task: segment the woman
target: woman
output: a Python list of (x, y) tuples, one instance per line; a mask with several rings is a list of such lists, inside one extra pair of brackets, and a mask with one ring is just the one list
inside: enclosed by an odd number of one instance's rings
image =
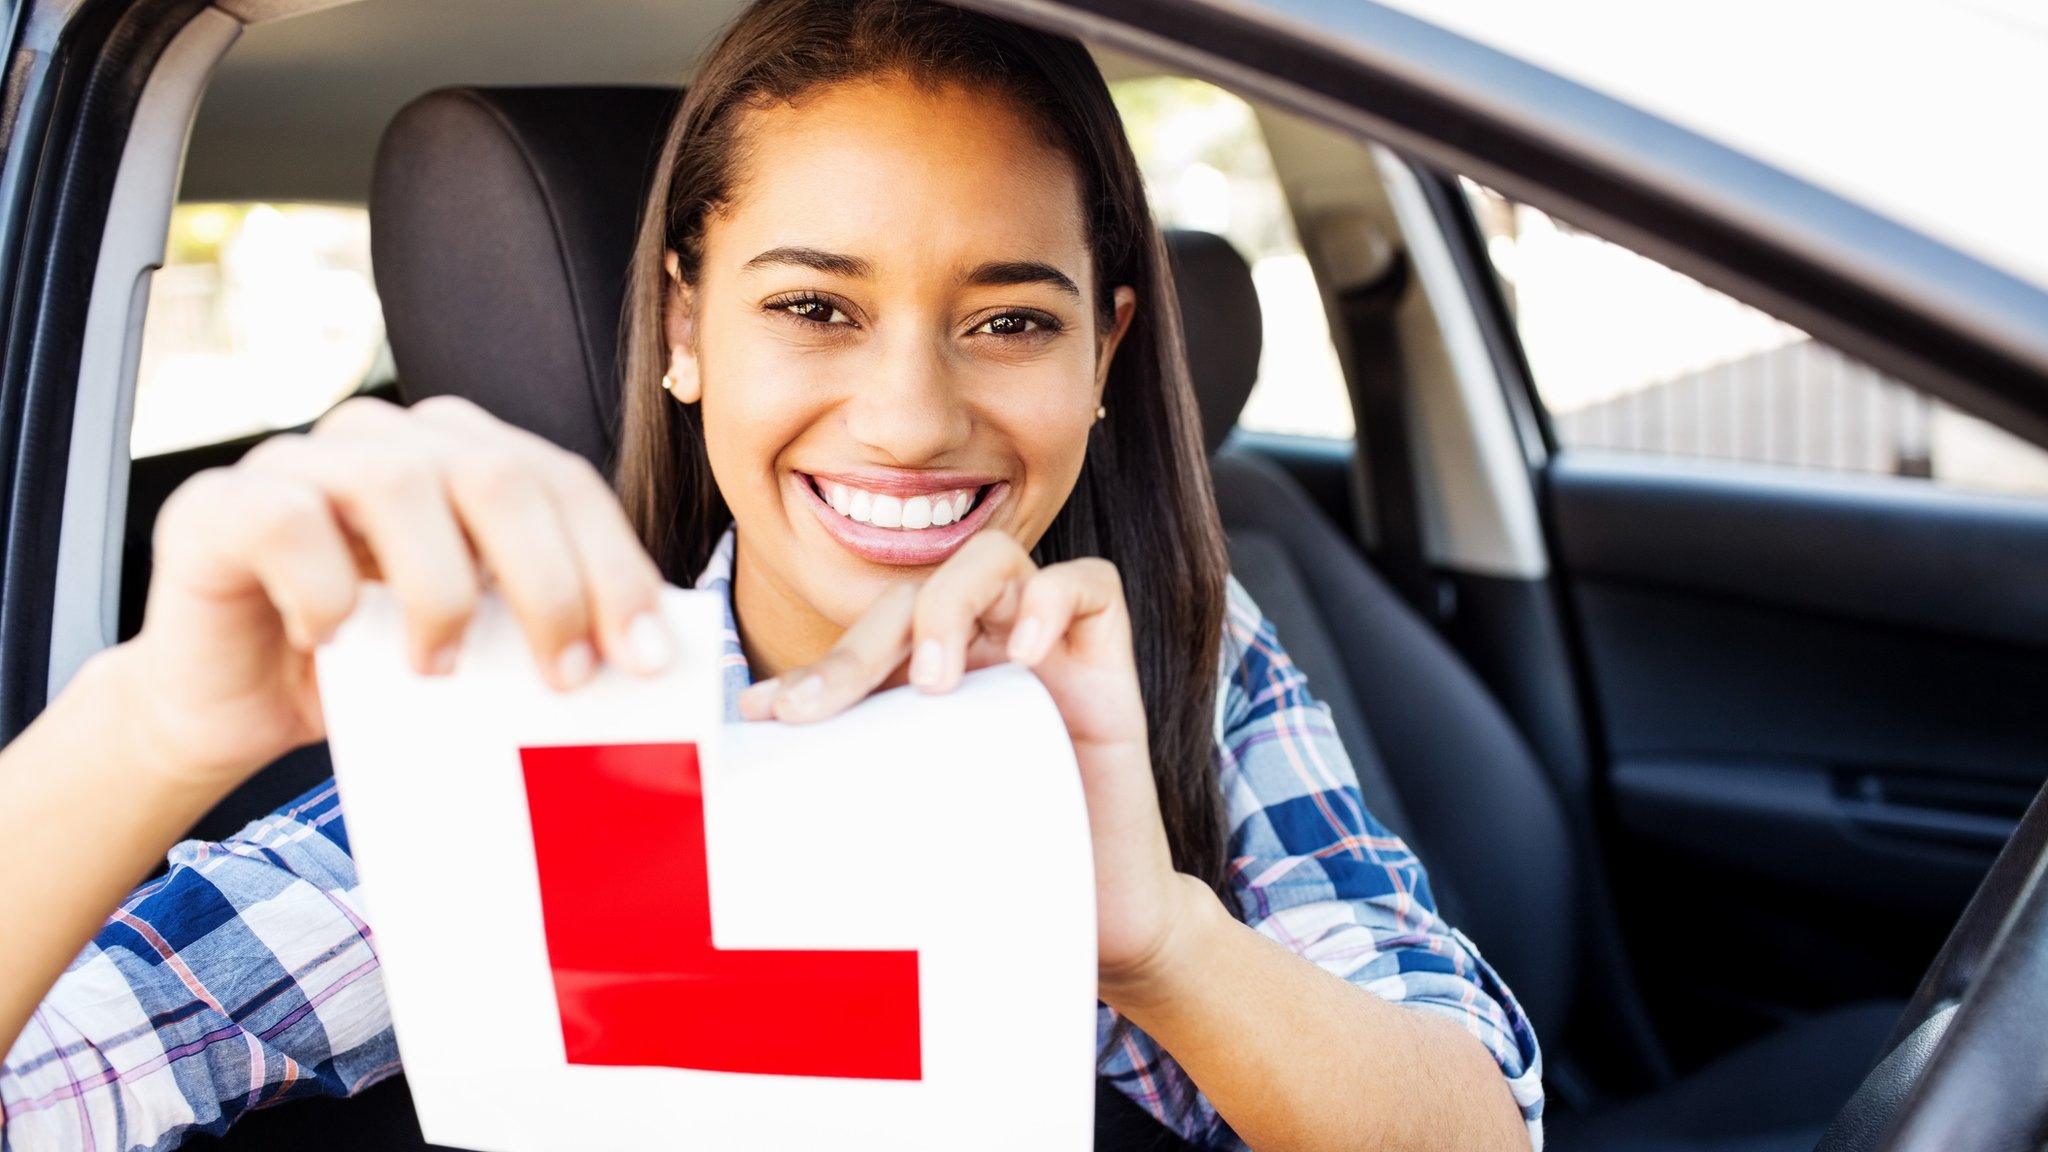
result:
[(944, 694), (969, 668), (1010, 658), (1036, 669), (1069, 727), (1089, 804), (1097, 886), (1103, 1076), (1170, 1126), (1203, 1146), (1511, 1148), (1540, 1140), (1540, 1063), (1526, 1020), (1468, 943), (1435, 915), (1420, 865), (1368, 815), (1327, 718), (1225, 566), (1159, 237), (1104, 83), (1078, 44), (920, 0), (763, 0), (742, 15), (703, 66), (669, 134), (631, 272), (622, 456), (614, 493), (583, 463), (460, 402), (345, 403), (307, 436), (274, 437), (233, 467), (194, 477), (163, 508), (144, 628), (98, 657), (0, 758), (0, 910), (13, 956), (0, 986), (0, 1036), (19, 1036), (0, 1078), (11, 1146), (161, 1146), (294, 1095), (355, 1092), (396, 1069), (395, 1051), (331, 784), (222, 843), (177, 845), (168, 874), (104, 914), (195, 817), (278, 754), (323, 736), (309, 653), (348, 615), (361, 577), (383, 579), (404, 606), (415, 667), (444, 674), (487, 575), (520, 618), (543, 676), (570, 692), (603, 661), (645, 674), (666, 662), (670, 643), (652, 609), (663, 575), (728, 592), (742, 717), (811, 722), (896, 682)]

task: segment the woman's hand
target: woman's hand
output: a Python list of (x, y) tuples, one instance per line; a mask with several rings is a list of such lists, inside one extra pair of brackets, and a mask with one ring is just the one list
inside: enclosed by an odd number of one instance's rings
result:
[(1013, 538), (998, 532), (978, 533), (919, 585), (901, 585), (881, 597), (822, 660), (752, 686), (740, 699), (742, 717), (798, 722), (822, 719), (849, 707), (883, 685), (909, 660), (909, 681), (926, 692), (943, 693), (958, 685), (966, 671), (1011, 659), (1033, 668), (1064, 718), (1080, 769), (1090, 817), (1097, 891), (1099, 966), (1105, 991), (1139, 981), (1186, 920), (1192, 900), (1208, 896), (1206, 888), (1173, 870), (1151, 768), (1146, 718), (1133, 656), (1130, 622), (1119, 575), (1109, 561), (1083, 558), (1039, 569)]
[(413, 667), (426, 675), (451, 671), (459, 640), (487, 581), (509, 602), (548, 681), (563, 690), (587, 680), (600, 657), (637, 672), (654, 672), (667, 662), (671, 644), (657, 611), (661, 579), (603, 479), (586, 462), (457, 398), (435, 398), (404, 409), (373, 399), (347, 400), (306, 434), (273, 436), (232, 466), (197, 474), (172, 493), (156, 520), (153, 573), (142, 627), (119, 664), (152, 764), (185, 783), (225, 792), (283, 752), (325, 736), (311, 654), (351, 612), (362, 579), (382, 579), (403, 609)]

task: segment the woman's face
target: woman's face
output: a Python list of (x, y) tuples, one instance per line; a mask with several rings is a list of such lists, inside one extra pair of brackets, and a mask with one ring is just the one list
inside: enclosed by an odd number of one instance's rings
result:
[(700, 398), (710, 465), (740, 529), (739, 588), (773, 615), (809, 615), (812, 626), (846, 627), (891, 583), (922, 576), (980, 530), (1007, 532), (1028, 549), (1040, 539), (1077, 481), (1111, 355), (1134, 309), (1131, 289), (1114, 288), (1115, 324), (1097, 324), (1096, 293), (1078, 177), (1070, 161), (996, 96), (952, 85), (929, 89), (891, 77), (849, 82), (745, 115), (741, 166), (731, 203), (707, 221), (698, 283), (673, 287), (667, 322), (683, 399)]

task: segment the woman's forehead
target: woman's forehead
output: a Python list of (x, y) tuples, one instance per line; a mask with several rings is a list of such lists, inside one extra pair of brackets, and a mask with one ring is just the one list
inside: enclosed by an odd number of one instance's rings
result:
[(733, 191), (707, 238), (724, 258), (744, 263), (766, 248), (798, 244), (827, 251), (846, 251), (878, 266), (898, 260), (1037, 260), (1064, 265), (1089, 262), (1079, 174), (1066, 154), (1047, 143), (1038, 127), (995, 92), (953, 84), (921, 85), (903, 76), (841, 83), (805, 94), (799, 101), (749, 109), (743, 122)]

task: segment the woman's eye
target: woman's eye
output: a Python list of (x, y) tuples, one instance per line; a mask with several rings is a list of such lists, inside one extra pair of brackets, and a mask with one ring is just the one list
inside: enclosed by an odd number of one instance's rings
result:
[(851, 322), (844, 312), (826, 301), (812, 298), (787, 301), (774, 305), (775, 309), (804, 320), (822, 324), (845, 324)]
[(991, 318), (977, 327), (976, 331), (998, 336), (1018, 336), (1029, 335), (1035, 332), (1048, 332), (1058, 330), (1055, 322), (1029, 314), (1021, 313), (1006, 313)]

